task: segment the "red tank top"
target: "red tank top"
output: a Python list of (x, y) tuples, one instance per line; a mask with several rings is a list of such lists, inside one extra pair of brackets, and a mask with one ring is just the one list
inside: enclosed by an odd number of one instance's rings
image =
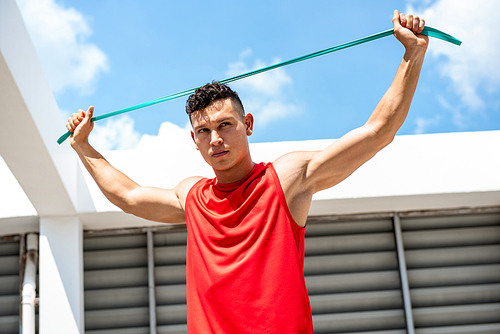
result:
[(223, 333), (313, 333), (311, 310), (303, 273), (304, 259), (304, 229), (297, 225), (290, 214), (276, 171), (271, 163), (255, 165), (251, 173), (237, 183), (219, 184), (216, 179), (202, 179), (193, 186), (187, 196), (185, 209), (188, 233), (187, 250), (187, 306), (188, 334)]

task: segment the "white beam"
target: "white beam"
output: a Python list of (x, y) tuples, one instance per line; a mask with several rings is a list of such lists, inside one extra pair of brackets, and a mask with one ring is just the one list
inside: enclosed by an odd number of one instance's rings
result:
[(58, 135), (64, 131), (64, 121), (48, 84), (42, 68), (16, 3), (14, 0), (1, 0), (0, 5), (0, 105), (0, 153), (40, 216), (47, 215), (63, 215), (74, 214), (78, 211), (93, 211), (93, 205), (85, 182), (78, 182), (84, 179), (75, 156), (67, 144), (59, 146), (56, 142)]

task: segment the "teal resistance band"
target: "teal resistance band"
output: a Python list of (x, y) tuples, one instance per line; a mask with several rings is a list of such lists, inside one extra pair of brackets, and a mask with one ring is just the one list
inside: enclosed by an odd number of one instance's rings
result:
[[(384, 37), (392, 35), (394, 33), (394, 29), (390, 29), (364, 38), (319, 51), (303, 56), (255, 70), (219, 81), (221, 83), (225, 84), (251, 76), (268, 71), (281, 67), (302, 61), (330, 53), (357, 45), (378, 39)], [(163, 102), (185, 96), (194, 93), (198, 87), (197, 87), (160, 98), (147, 102), (92, 118), (91, 121), (96, 121), (128, 112)], [(461, 45), (461, 41), (439, 30), (429, 27), (425, 27), (421, 34), (440, 39), (457, 45)], [(67, 132), (56, 141), (60, 144), (66, 140), (71, 134), (71, 132)]]

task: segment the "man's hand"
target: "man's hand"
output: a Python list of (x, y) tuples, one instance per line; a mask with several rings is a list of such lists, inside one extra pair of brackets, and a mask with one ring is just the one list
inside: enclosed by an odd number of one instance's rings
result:
[(398, 10), (394, 10), (394, 15), (392, 20), (394, 28), (394, 33), (396, 37), (403, 45), (408, 52), (415, 48), (422, 48), (426, 50), (428, 43), (428, 37), (424, 35), (419, 35), (423, 30), (425, 26), (425, 21), (417, 16), (401, 14)]
[(77, 113), (73, 113), (69, 119), (66, 125), (67, 128), (72, 134), (70, 138), (70, 144), (74, 147), (75, 144), (80, 143), (88, 143), (88, 137), (93, 128), (94, 124), (91, 120), (93, 116), (94, 108), (92, 105), (86, 112), (80, 109)]

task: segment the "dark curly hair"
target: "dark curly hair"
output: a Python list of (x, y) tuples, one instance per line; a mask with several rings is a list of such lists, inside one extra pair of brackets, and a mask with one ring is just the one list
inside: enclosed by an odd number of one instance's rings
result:
[(222, 99), (230, 98), (235, 106), (240, 109), (242, 117), (245, 114), (243, 105), (237, 93), (231, 89), (228, 85), (224, 84), (214, 81), (203, 86), (197, 89), (194, 94), (190, 95), (186, 103), (186, 112), (191, 120), (191, 115), (195, 112), (203, 109), (210, 105), (214, 101)]

